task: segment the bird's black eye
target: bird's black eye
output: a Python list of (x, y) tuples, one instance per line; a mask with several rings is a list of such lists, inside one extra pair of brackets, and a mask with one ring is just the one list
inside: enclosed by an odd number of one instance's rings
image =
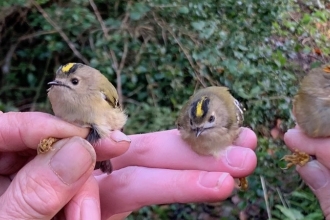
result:
[(211, 123), (214, 122), (215, 118), (213, 115), (211, 115), (208, 121)]
[(71, 82), (73, 85), (77, 85), (79, 82), (79, 80), (77, 78), (73, 78), (72, 80), (71, 78)]

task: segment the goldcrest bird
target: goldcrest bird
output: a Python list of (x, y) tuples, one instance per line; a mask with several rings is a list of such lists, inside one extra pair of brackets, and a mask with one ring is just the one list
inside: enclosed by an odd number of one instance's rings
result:
[[(114, 86), (110, 83), (106, 77), (97, 70), (89, 66), (79, 63), (69, 63), (62, 66), (56, 72), (55, 80), (47, 84), (52, 86), (48, 89), (48, 97), (52, 106), (53, 111), (56, 116), (66, 121), (78, 126), (91, 128), (86, 140), (92, 144), (95, 143), (102, 138), (108, 137), (111, 131), (122, 129), (127, 120), (127, 116), (119, 105), (117, 92)], [(111, 173), (112, 169), (110, 161), (102, 161), (99, 168), (104, 172)], [(43, 148), (49, 148), (47, 147), (40, 147), (39, 153), (45, 151)]]
[(323, 66), (319, 68), (312, 69), (304, 78), (301, 82), (300, 88), (293, 101), (293, 114), (297, 123), (300, 127), (308, 136), (313, 137), (325, 137), (330, 136), (330, 122), (329, 124), (330, 116), (330, 64)]
[(177, 125), (182, 137), (191, 147), (196, 153), (203, 155), (211, 155), (218, 157), (221, 150), (230, 145), (238, 136), (240, 132), (240, 127), (242, 124), (244, 119), (243, 115), (243, 111), (240, 106), (240, 103), (229, 93), (228, 88), (212, 86), (197, 91), (188, 101), (181, 110), (177, 121)]
[[(312, 69), (303, 79), (300, 84), (300, 87), (293, 100), (293, 115), (297, 124), (298, 124), (300, 128), (307, 136), (315, 138), (320, 137), (329, 137), (330, 135), (330, 72), (330, 63), (317, 68)], [(288, 162), (286, 169), (294, 165), (298, 165), (303, 166), (310, 160), (310, 156), (303, 152), (296, 151), (291, 155), (286, 155), (283, 159)]]
[[(181, 109), (177, 122), (177, 126), (182, 138), (188, 143), (192, 150), (201, 155), (212, 155), (217, 158), (226, 147), (232, 144), (234, 140), (238, 137), (244, 118), (243, 111), (239, 102), (231, 95), (226, 87), (211, 86), (200, 90), (195, 93)], [(246, 190), (248, 184), (246, 178), (239, 178), (241, 189)]]

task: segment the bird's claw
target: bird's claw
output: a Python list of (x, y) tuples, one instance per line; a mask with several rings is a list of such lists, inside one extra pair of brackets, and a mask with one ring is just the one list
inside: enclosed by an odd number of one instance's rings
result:
[(286, 166), (287, 167), (281, 168), (284, 169), (288, 169), (293, 166), (296, 165), (303, 166), (310, 161), (310, 155), (304, 152), (302, 152), (296, 149), (291, 155), (285, 155), (281, 160), (288, 162)]
[(239, 183), (238, 184), (239, 189), (243, 191), (246, 191), (248, 188), (248, 182), (247, 177), (241, 177), (243, 178), (238, 178)]
[(38, 145), (37, 149), (37, 153), (40, 154), (46, 153), (52, 149), (52, 145), (58, 141), (58, 139), (57, 138), (49, 137), (51, 138), (47, 138), (42, 140), (41, 141)]

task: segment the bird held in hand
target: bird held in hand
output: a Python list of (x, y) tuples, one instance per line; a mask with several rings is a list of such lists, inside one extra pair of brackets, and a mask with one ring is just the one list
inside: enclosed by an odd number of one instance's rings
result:
[[(298, 124), (301, 130), (308, 136), (313, 138), (326, 137), (330, 137), (330, 63), (317, 68), (312, 69), (303, 79), (300, 84), (300, 87), (296, 95), (293, 100), (293, 115), (297, 124)], [(310, 156), (306, 153), (297, 150), (291, 155), (287, 155), (282, 158), (288, 162), (286, 169), (294, 165), (298, 165), (302, 166), (309, 162)]]
[[(90, 128), (90, 131), (86, 139), (92, 144), (95, 143), (102, 138), (108, 137), (111, 131), (122, 129), (127, 120), (127, 116), (119, 105), (117, 92), (114, 86), (110, 83), (106, 77), (97, 70), (89, 66), (79, 63), (69, 63), (62, 66), (56, 72), (55, 80), (47, 83), (52, 86), (48, 89), (48, 97), (51, 103), (54, 114), (58, 117), (77, 126), (86, 127)], [(110, 173), (112, 169), (110, 161), (102, 161), (99, 168), (104, 172)], [(40, 152), (47, 151), (47, 143), (44, 147), (42, 142), (37, 150)]]
[[(213, 86), (211, 87), (203, 88), (190, 97), (188, 101), (181, 110), (177, 122), (177, 126), (182, 138), (188, 143), (192, 150), (201, 155), (212, 155), (217, 158), (220, 156), (222, 150), (233, 143), (234, 140), (238, 137), (244, 118), (243, 111), (239, 102), (231, 95), (226, 87), (221, 87)], [(245, 178), (240, 178), (241, 186), (242, 190), (247, 188), (247, 182)]]
[(177, 125), (182, 137), (191, 147), (196, 153), (203, 155), (211, 155), (218, 157), (221, 150), (230, 145), (238, 136), (240, 132), (240, 127), (242, 124), (244, 119), (243, 115), (243, 111), (240, 106), (240, 103), (229, 93), (228, 88), (212, 86), (197, 91), (188, 101), (181, 110), (177, 121)]

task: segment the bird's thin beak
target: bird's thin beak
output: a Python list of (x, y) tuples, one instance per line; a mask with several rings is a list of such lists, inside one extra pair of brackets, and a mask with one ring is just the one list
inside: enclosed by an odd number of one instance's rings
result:
[(55, 80), (47, 83), (49, 84), (47, 85), (62, 85), (63, 83), (59, 81)]
[(53, 86), (60, 86), (65, 87), (69, 89), (73, 89), (72, 88), (60, 81), (56, 80), (50, 82), (47, 84), (52, 86), (47, 90), (49, 92)]
[(205, 129), (202, 127), (197, 127), (196, 130), (196, 137), (198, 137)]

